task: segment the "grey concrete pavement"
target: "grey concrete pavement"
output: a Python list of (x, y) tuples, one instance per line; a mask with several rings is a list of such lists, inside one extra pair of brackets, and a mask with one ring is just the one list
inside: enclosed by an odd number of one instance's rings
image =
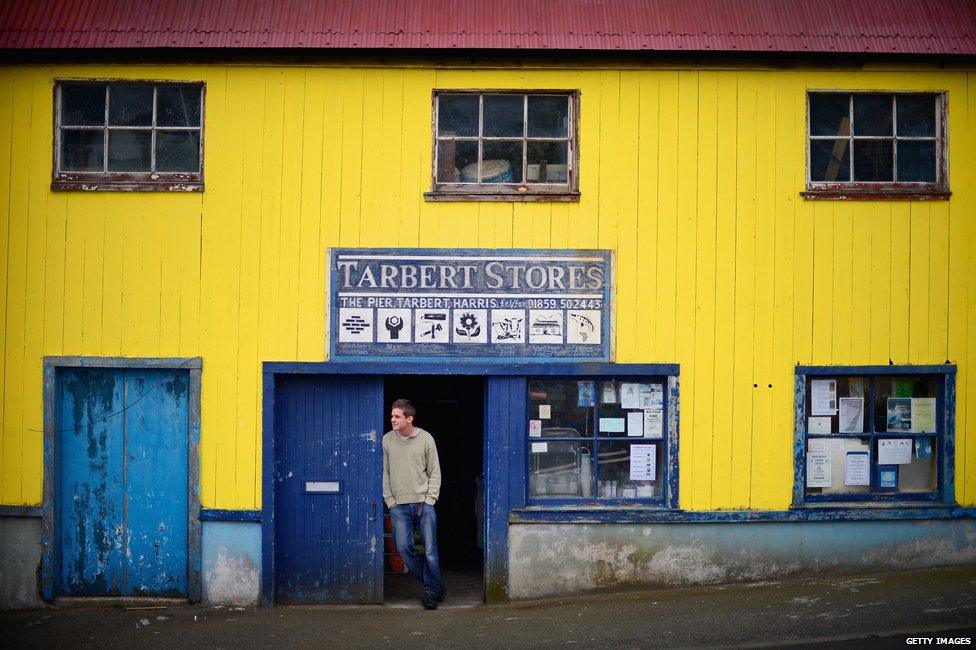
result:
[(286, 606), (260, 609), (214, 608), (172, 602), (156, 603), (153, 609), (133, 609), (131, 604), (83, 601), (39, 610), (0, 613), (0, 644), (6, 648), (171, 647), (207, 646), (217, 648), (272, 647), (324, 648), (525, 647), (565, 645), (595, 647), (740, 647), (806, 645), (819, 648), (846, 646), (871, 648), (906, 647), (906, 637), (930, 638), (934, 647), (939, 637), (976, 640), (976, 567), (966, 566), (864, 575), (747, 584), (603, 594), (485, 606), (462, 607), (448, 602), (434, 612), (399, 606)]

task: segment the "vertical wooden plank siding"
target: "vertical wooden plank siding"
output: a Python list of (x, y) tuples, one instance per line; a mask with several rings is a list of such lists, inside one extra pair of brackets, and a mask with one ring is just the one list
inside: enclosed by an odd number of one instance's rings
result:
[[(260, 365), (263, 360), (322, 360), (326, 353), (326, 249), (337, 246), (609, 248), (616, 258), (615, 362), (680, 363), (682, 390), (680, 506), (691, 509), (786, 508), (792, 496), (792, 368), (797, 364), (957, 363), (956, 495), (961, 504), (976, 505), (975, 372), (976, 292), (976, 73), (931, 68), (854, 71), (626, 67), (484, 69), (406, 66), (103, 65), (5, 66), (0, 74), (0, 323), (0, 504), (39, 504), (42, 484), (42, 356), (203, 356), (200, 475), (204, 508), (260, 509), (262, 488)], [(53, 83), (60, 78), (113, 78), (205, 81), (205, 191), (199, 194), (50, 192)], [(431, 181), (431, 92), (450, 88), (579, 90), (579, 203), (434, 203), (422, 198)], [(808, 201), (799, 196), (806, 178), (806, 91), (825, 88), (947, 91), (949, 100), (950, 201)]]

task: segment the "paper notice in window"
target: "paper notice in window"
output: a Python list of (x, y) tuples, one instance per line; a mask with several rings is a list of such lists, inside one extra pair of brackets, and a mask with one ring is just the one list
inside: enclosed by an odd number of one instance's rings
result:
[(627, 418), (627, 435), (630, 437), (643, 437), (643, 411), (633, 411), (627, 413), (626, 420)]
[(639, 396), (640, 408), (645, 409), (659, 408), (663, 406), (663, 385), (659, 384), (639, 384)]
[(870, 484), (870, 473), (869, 452), (847, 452), (846, 456), (845, 477), (845, 486), (866, 486)]
[(914, 398), (911, 405), (912, 423), (912, 432), (931, 433), (936, 431), (935, 404), (935, 398)]
[(543, 420), (551, 418), (551, 405), (544, 404), (539, 406), (539, 419)]
[(548, 453), (548, 443), (544, 442), (532, 442), (531, 449), (532, 453)]
[(839, 420), (839, 433), (859, 433), (863, 432), (864, 400), (862, 397), (841, 397), (839, 400), (840, 411)]
[(529, 420), (529, 437), (541, 437), (542, 433), (542, 420)]
[(647, 445), (633, 444), (630, 448), (630, 481), (651, 481), (656, 480), (656, 445)]
[(911, 460), (913, 445), (913, 439), (909, 438), (905, 439), (878, 439), (878, 464), (883, 465), (893, 465), (910, 464)]
[(625, 410), (636, 409), (640, 409), (639, 390), (639, 384), (633, 383), (621, 383), (620, 390), (621, 408)]
[(808, 417), (808, 433), (813, 434), (831, 434), (831, 417)]
[(643, 415), (643, 436), (649, 438), (663, 438), (663, 408), (652, 409), (644, 410)]
[(811, 451), (807, 453), (807, 469), (806, 486), (810, 488), (820, 488), (831, 487), (832, 483), (831, 470), (831, 459), (830, 452), (826, 451)]
[(624, 433), (625, 431), (626, 422), (625, 418), (599, 418), (599, 431), (602, 433)]
[(837, 381), (832, 379), (830, 380), (811, 380), (811, 415), (818, 416), (834, 415), (837, 411)]

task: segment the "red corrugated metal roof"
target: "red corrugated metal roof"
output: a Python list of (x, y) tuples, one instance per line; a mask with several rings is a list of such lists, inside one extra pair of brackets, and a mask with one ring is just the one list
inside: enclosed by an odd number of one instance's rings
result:
[(601, 51), (684, 51), (939, 54), (976, 55), (976, 0), (317, 0), (1, 0), (0, 5), (0, 48), (25, 49), (83, 48), (351, 48)]

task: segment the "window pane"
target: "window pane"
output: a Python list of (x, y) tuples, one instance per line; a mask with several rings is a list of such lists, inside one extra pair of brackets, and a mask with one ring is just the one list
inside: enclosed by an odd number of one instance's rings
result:
[[(600, 442), (598, 449), (598, 496), (602, 498), (656, 498), (662, 495), (662, 470), (663, 445), (643, 442), (637, 443), (626, 441)], [(635, 456), (633, 465), (631, 456)]]
[(841, 140), (810, 140), (811, 174), (811, 181), (832, 182), (846, 182), (850, 180), (850, 155), (849, 139)]
[(897, 466), (897, 488), (899, 492), (914, 492), (919, 493), (932, 492), (937, 489), (937, 441), (935, 437), (929, 436), (919, 436), (914, 438), (912, 442), (913, 446), (910, 463)]
[(522, 183), (523, 141), (483, 141), (482, 183)]
[[(806, 425), (809, 433), (843, 433), (848, 434), (870, 432), (870, 419), (867, 414), (870, 407), (870, 378), (861, 376), (849, 376), (847, 377), (811, 377), (807, 383)], [(827, 424), (829, 419), (829, 431), (817, 431), (816, 426)], [(827, 403), (828, 399), (833, 400), (833, 413)]]
[(939, 416), (935, 408), (935, 400), (937, 396), (937, 382), (934, 377), (918, 376), (904, 377), (876, 377), (875, 382), (874, 426), (876, 432), (933, 432), (938, 431)]
[(849, 135), (850, 118), (849, 113), (849, 106), (850, 96), (846, 94), (810, 94), (810, 135), (838, 135), (845, 136)]
[(103, 171), (103, 130), (63, 130), (61, 136), (61, 170), (68, 171)]
[(153, 91), (150, 85), (127, 85), (112, 85), (109, 89), (109, 124), (117, 126), (148, 126), (152, 124), (152, 103)]
[(105, 121), (105, 85), (79, 84), (73, 85), (67, 84), (62, 86), (61, 93), (62, 102), (61, 115), (61, 125), (103, 125)]
[(568, 142), (548, 142), (528, 141), (527, 146), (527, 182), (553, 182), (566, 183), (568, 178)]
[(529, 493), (531, 497), (567, 498), (592, 497), (592, 443), (580, 441), (535, 441), (530, 443), (530, 462)]
[(478, 146), (477, 141), (466, 141), (442, 140), (438, 141), (437, 182), (442, 183), (467, 182), (477, 182), (477, 166)]
[(622, 380), (620, 381), (602, 381), (598, 383), (599, 404), (597, 418), (597, 428), (600, 436), (611, 437), (634, 437), (663, 438), (664, 384), (659, 381), (639, 380)]
[(163, 85), (157, 87), (157, 126), (200, 126), (201, 120), (201, 88), (193, 86)]
[(936, 112), (936, 97), (932, 95), (898, 95), (896, 101), (898, 136), (935, 136)]
[(524, 132), (524, 95), (484, 95), (484, 136), (522, 136)]
[(563, 380), (529, 381), (529, 420), (542, 420), (541, 437), (592, 436), (593, 409), (594, 403), (594, 381)]
[(898, 150), (898, 180), (916, 182), (936, 182), (935, 141), (909, 141), (899, 140), (897, 144)]
[[(820, 452), (829, 454), (830, 487), (806, 487), (806, 494), (868, 494), (871, 490), (871, 468), (873, 464), (870, 456), (871, 446), (867, 439), (832, 439), (810, 438), (807, 446), (808, 452)], [(854, 454), (850, 461), (851, 472), (848, 476), (848, 454)], [(865, 485), (847, 485), (847, 483), (868, 483)], [(808, 484), (811, 478), (808, 471), (807, 478)], [(866, 461), (863, 454), (869, 454)], [(865, 461), (869, 465), (864, 467)]]
[(109, 134), (108, 161), (108, 171), (150, 171), (151, 131), (147, 130), (110, 130)]
[(163, 172), (199, 172), (200, 131), (156, 131), (156, 170)]
[(438, 98), (438, 136), (445, 136), (453, 135), (460, 136), (478, 136), (478, 128), (479, 96), (475, 94), (440, 94)]
[(877, 95), (855, 94), (854, 99), (854, 110), (853, 127), (855, 135), (863, 135), (884, 136), (892, 134), (892, 95)]
[(854, 140), (854, 182), (864, 181), (885, 182), (893, 181), (893, 142), (889, 140)]
[(564, 137), (568, 135), (568, 114), (569, 98), (564, 96), (538, 96), (528, 95), (528, 136), (547, 137)]

